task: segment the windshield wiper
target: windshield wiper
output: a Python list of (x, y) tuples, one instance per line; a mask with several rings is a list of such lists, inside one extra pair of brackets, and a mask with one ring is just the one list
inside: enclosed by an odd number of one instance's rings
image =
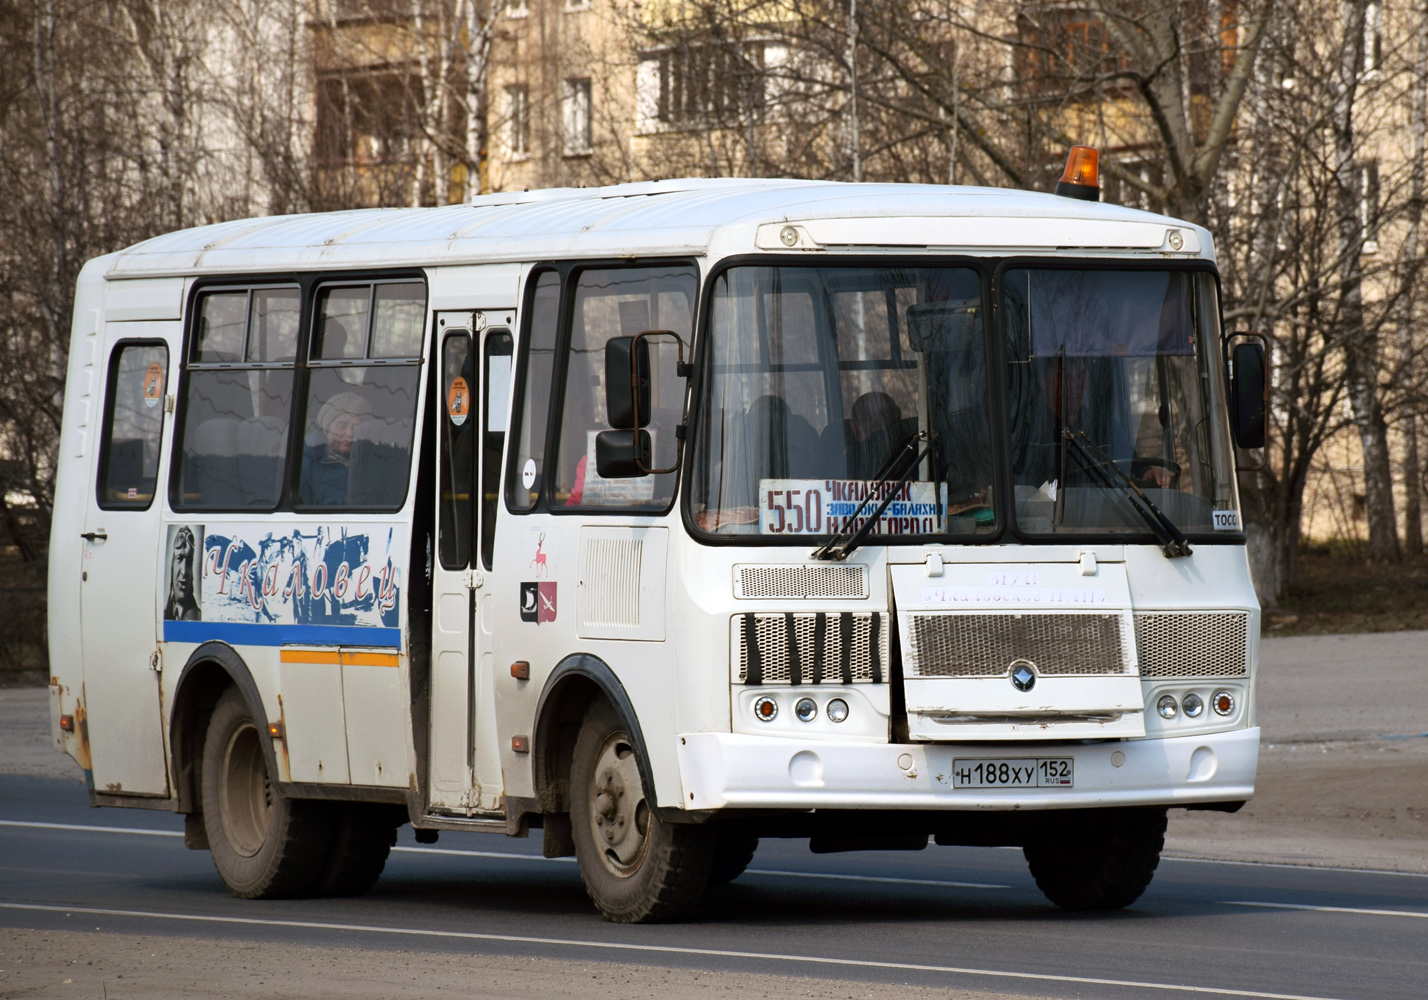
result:
[(1069, 429), (1063, 428), (1062, 435), (1084, 467), (1096, 477), (1105, 488), (1115, 490), (1117, 486), (1105, 470), (1111, 469), (1123, 480), (1127, 488), (1121, 491), (1137, 514), (1145, 521), (1160, 542), (1163, 551), (1168, 558), (1189, 556), (1192, 550), (1187, 538), (1174, 522), (1155, 505), (1132, 479), (1091, 441), (1083, 430), (1073, 434)]
[[(863, 501), (845, 523), (855, 523), (869, 503), (881, 492), (887, 493), (872, 515), (851, 535), (846, 531), (836, 533), (825, 543), (813, 551), (811, 558), (822, 560), (844, 560), (857, 548), (872, 530), (901, 487), (909, 480), (938, 437), (935, 433), (923, 431), (910, 436), (883, 465)], [(917, 441), (926, 442), (920, 453), (915, 446)], [(892, 478), (899, 466), (903, 466), (895, 482)], [(891, 481), (892, 487), (886, 488)]]

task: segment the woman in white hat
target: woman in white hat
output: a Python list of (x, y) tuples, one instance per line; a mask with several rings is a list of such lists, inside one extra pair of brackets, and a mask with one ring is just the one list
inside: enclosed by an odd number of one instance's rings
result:
[(305, 505), (342, 505), (348, 501), (348, 469), (354, 433), (361, 421), (373, 412), (365, 397), (354, 391), (343, 391), (332, 396), (319, 409), (316, 421), (322, 439), (306, 446), (299, 492), (300, 502)]

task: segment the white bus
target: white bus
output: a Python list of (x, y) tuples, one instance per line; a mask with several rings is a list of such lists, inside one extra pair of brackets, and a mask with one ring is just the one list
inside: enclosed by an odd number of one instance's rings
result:
[(1045, 895), (1065, 908), (1120, 908), (1143, 892), (1159, 859), (1169, 806), (1232, 811), (1252, 796), (1258, 744), (1253, 688), (1260, 614), (1249, 576), (1235, 480), (1237, 450), (1263, 445), (1263, 348), (1222, 333), (1212, 239), (1198, 226), (1095, 202), (1094, 178), (1067, 197), (992, 189), (757, 180), (691, 180), (489, 196), (461, 206), (252, 219), (169, 234), (88, 263), (77, 285), (50, 560), (51, 704), (55, 744), (83, 767), (93, 804), (180, 812), (189, 848), (208, 849), (230, 891), (244, 898), (359, 893), (376, 881), (401, 823), (428, 844), (444, 829), (542, 836), (545, 856), (575, 856), (594, 905), (613, 921), (666, 920), (745, 869), (761, 837), (807, 837), (814, 852), (958, 845), (1020, 845)]

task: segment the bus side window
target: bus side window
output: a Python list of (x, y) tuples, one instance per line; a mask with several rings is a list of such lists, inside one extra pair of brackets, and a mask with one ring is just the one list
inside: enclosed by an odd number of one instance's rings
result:
[(176, 457), (171, 500), (175, 510), (274, 510), (281, 498), (288, 444), (300, 310), (300, 289), (289, 286), (203, 292), (198, 298), (188, 352), (180, 430), (181, 447)]
[(471, 334), (464, 329), (446, 334), (441, 343), (441, 391), (445, 407), (440, 436), (441, 469), (438, 540), (439, 558), (444, 569), (463, 569), (470, 565), (471, 553), (470, 529), (473, 522), (472, 493), (474, 489), (474, 463), (476, 459), (473, 430), (477, 424), (472, 418), (474, 386)]
[[(694, 266), (674, 263), (660, 267), (595, 269), (580, 271), (575, 286), (566, 374), (557, 473), (551, 502), (569, 507), (663, 508), (671, 501), (676, 477), (674, 473), (630, 479), (601, 479), (595, 468), (595, 436), (609, 427), (604, 383), (606, 345), (613, 337), (631, 337), (648, 330), (671, 330), (689, 345), (698, 280)], [(647, 339), (652, 363), (652, 407), (647, 428), (652, 440), (654, 468), (672, 467), (677, 453), (675, 429), (682, 419), (685, 383), (676, 373), (677, 342), (668, 336)]]
[(555, 349), (560, 300), (560, 277), (557, 271), (545, 270), (536, 275), (528, 284), (522, 365), (514, 418), (516, 439), (506, 476), (505, 491), (507, 507), (514, 511), (532, 510), (539, 501), (545, 469), (545, 451), (555, 358)]
[(112, 357), (106, 394), (104, 428), (99, 455), (97, 494), (98, 506), (107, 509), (146, 509), (151, 505), (156, 487), (164, 409), (163, 400), (167, 379), (168, 348), (160, 343), (131, 343), (118, 345)]
[(481, 552), (484, 569), (491, 570), (496, 524), (498, 516), (502, 457), (505, 444), (510, 401), (510, 386), (513, 357), (513, 344), (511, 334), (505, 331), (491, 331), (485, 338), (483, 427)]
[(343, 507), (396, 510), (404, 503), (408, 484), (420, 372), (421, 329), (425, 314), (425, 288), (420, 282), (338, 284), (319, 289), (308, 384), (302, 415), (303, 443), (297, 502), (303, 507)]

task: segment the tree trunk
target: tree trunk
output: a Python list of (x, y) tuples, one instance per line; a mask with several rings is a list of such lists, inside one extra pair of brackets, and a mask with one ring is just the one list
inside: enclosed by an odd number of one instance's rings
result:
[(1363, 0), (1344, 0), (1342, 7), (1342, 48), (1339, 63), (1339, 91), (1333, 111), (1336, 196), (1339, 262), (1339, 325), (1344, 346), (1349, 400), (1362, 451), (1367, 518), (1369, 529), (1368, 558), (1375, 561), (1394, 561), (1400, 556), (1392, 487), (1391, 457), (1378, 383), (1379, 336), (1365, 324), (1361, 252), (1364, 236), (1354, 116), (1358, 84), (1363, 65), (1366, 4)]
[[(1401, 295), (1398, 306), (1397, 326), (1401, 377), (1416, 382), (1414, 303), (1416, 298), (1413, 292), (1419, 280), (1419, 246), (1425, 187), (1425, 158), (1428, 154), (1428, 7), (1423, 7), (1418, 14), (1418, 45), (1412, 75), (1414, 98), (1412, 123), (1413, 151), (1406, 231), (1401, 256)], [(1401, 424), (1404, 450), (1403, 472), (1404, 488), (1404, 540), (1406, 553), (1417, 556), (1423, 552), (1422, 508), (1421, 503), (1422, 481), (1418, 442), (1419, 395), (1416, 384), (1410, 394)]]

